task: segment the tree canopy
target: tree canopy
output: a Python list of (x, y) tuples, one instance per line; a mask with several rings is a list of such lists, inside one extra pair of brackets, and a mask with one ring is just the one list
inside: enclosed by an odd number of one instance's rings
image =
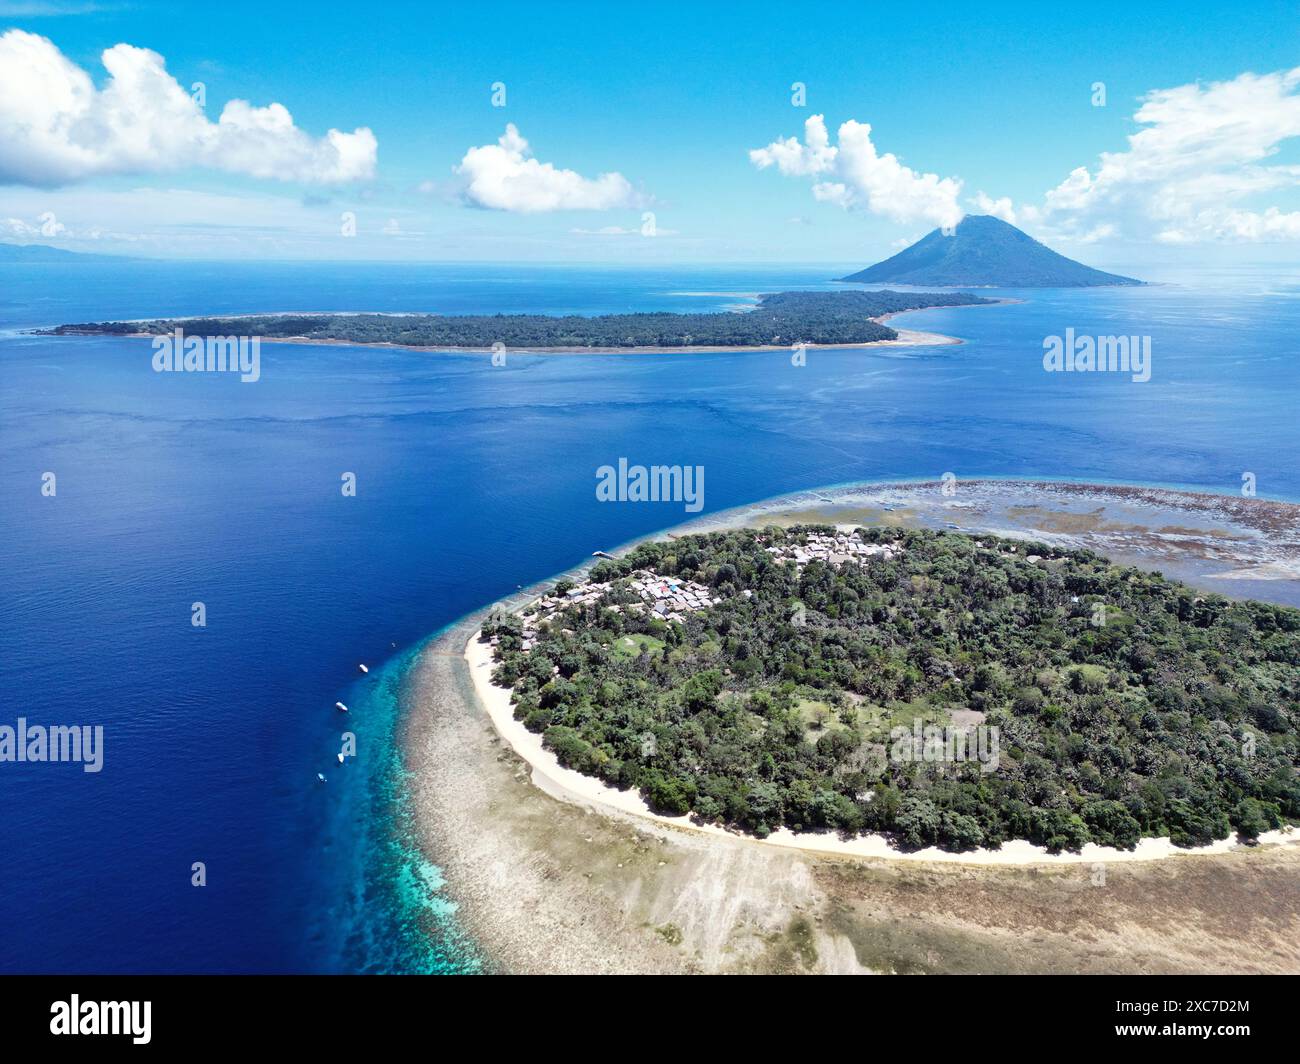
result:
[[(1143, 836), (1170, 836), (1177, 846), (1201, 845), (1238, 830), (1246, 839), (1300, 817), (1300, 610), (1204, 594), (1154, 573), (1113, 565), (1093, 553), (948, 532), (859, 529), (860, 541), (900, 548), (888, 554), (836, 564), (815, 558), (798, 567), (771, 552), (835, 530), (803, 526), (713, 533), (642, 544), (620, 560), (599, 562), (589, 576), (599, 595), (532, 620), (529, 636), (520, 615), (494, 614), (482, 632), (497, 641), (495, 679), (512, 688), (516, 714), (569, 767), (641, 793), (653, 808), (764, 835), (776, 829), (885, 833), (899, 847), (962, 850), (1023, 838), (1055, 852), (1091, 842), (1130, 849)], [(890, 757), (892, 729), (976, 719), (1001, 735), (997, 768)], [(671, 622), (653, 614), (628, 585), (641, 570), (709, 586), (720, 602)]]
[(298, 338), (368, 344), (389, 344), (425, 347), (488, 349), (498, 342), (509, 348), (594, 348), (745, 346), (856, 343), (896, 339), (897, 332), (871, 318), (904, 310), (989, 303), (994, 301), (963, 293), (903, 293), (887, 291), (787, 292), (763, 295), (753, 311), (691, 314), (639, 313), (592, 316), (504, 315), (282, 314), (60, 325), (46, 334), (166, 335), (179, 328), (194, 336), (256, 336), (269, 339)]

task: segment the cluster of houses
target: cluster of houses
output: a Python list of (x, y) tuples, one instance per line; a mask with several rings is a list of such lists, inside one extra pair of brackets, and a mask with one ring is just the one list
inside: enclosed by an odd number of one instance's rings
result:
[[(721, 601), (707, 586), (687, 580), (659, 576), (650, 570), (637, 570), (631, 576), (628, 586), (653, 614), (665, 620), (682, 620), (687, 613), (704, 609)], [(538, 628), (563, 609), (576, 605), (582, 606), (595, 604), (603, 600), (608, 589), (603, 583), (589, 583), (569, 589), (564, 595), (548, 594), (536, 601), (530, 611), (522, 614), (522, 649), (529, 650), (534, 645)], [(615, 605), (608, 607), (615, 612), (636, 607)]]
[(877, 544), (864, 542), (855, 531), (838, 531), (834, 533), (810, 533), (805, 544), (783, 543), (766, 547), (766, 551), (778, 560), (793, 560), (799, 569), (815, 559), (833, 565), (849, 562), (860, 562), (873, 557), (879, 557), (889, 560), (901, 552), (903, 548), (894, 544)]
[[(903, 548), (896, 544), (865, 543), (855, 531), (809, 532), (804, 543), (785, 542), (768, 546), (764, 549), (778, 561), (794, 561), (798, 569), (815, 560), (834, 565), (874, 558), (889, 560), (902, 553)], [(687, 613), (703, 610), (722, 601), (709, 587), (692, 581), (658, 575), (650, 570), (637, 570), (631, 574), (628, 586), (653, 614), (665, 620), (682, 621)], [(522, 614), (522, 648), (527, 651), (535, 645), (537, 629), (564, 608), (597, 604), (605, 598), (609, 586), (598, 583), (589, 583), (571, 588), (561, 595), (549, 594), (538, 599), (528, 612)], [(998, 545), (1003, 552), (1017, 553), (1017, 546)], [(615, 612), (636, 607), (613, 604), (608, 607)], [(1025, 559), (1031, 563), (1040, 561), (1040, 555), (1028, 554)], [(994, 545), (979, 540), (978, 545), (986, 548)], [(753, 592), (747, 590), (742, 593), (749, 598)]]
[(606, 589), (604, 585), (596, 584), (589, 584), (572, 588), (562, 595), (548, 594), (541, 597), (531, 609), (521, 614), (522, 630), (521, 646), (524, 651), (531, 650), (535, 642), (537, 629), (559, 611), (572, 605), (583, 605), (595, 603), (603, 597)]
[(639, 595), (655, 614), (666, 620), (681, 620), (687, 612), (702, 610), (721, 601), (721, 597), (712, 595), (710, 587), (690, 581), (684, 581), (669, 577), (661, 577), (650, 571), (638, 570), (632, 574), (630, 588)]

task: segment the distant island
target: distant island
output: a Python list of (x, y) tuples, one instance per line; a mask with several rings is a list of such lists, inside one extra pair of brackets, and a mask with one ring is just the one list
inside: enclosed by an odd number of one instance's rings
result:
[(279, 314), (232, 317), (204, 317), (70, 324), (39, 331), (40, 335), (97, 335), (158, 336), (180, 329), (193, 336), (258, 336), (265, 340), (405, 346), (424, 349), (487, 350), (499, 343), (509, 348), (545, 351), (779, 347), (797, 344), (840, 345), (898, 341), (899, 333), (876, 319), (909, 310), (991, 304), (999, 301), (964, 293), (904, 293), (882, 290), (854, 292), (785, 292), (761, 295), (753, 311), (688, 314), (638, 313), (591, 316), (383, 314)]
[(1145, 282), (1091, 268), (1055, 252), (1012, 225), (988, 215), (967, 215), (949, 234), (939, 228), (892, 257), (839, 280), (858, 283), (1020, 288), (1042, 287), (1135, 286)]
[(641, 544), (622, 558), (597, 563), (583, 583), (564, 581), (519, 612), (496, 611), (481, 625), (481, 640), (495, 659), (492, 682), (510, 689), (514, 716), (567, 767), (641, 795), (653, 811), (766, 836), (778, 830), (881, 834), (906, 851), (931, 847), (961, 852), (1023, 839), (1057, 854), (1091, 843), (1130, 851), (1143, 838), (1168, 836), (1176, 847), (1199, 847), (1236, 833), (1248, 840), (1300, 818), (1300, 738), (1295, 667), (1300, 658), (1300, 609), (1205, 594), (1155, 573), (1113, 564), (1095, 553), (1018, 540), (931, 530), (797, 525), (701, 533)]
[(0, 242), (0, 264), (11, 262), (20, 263), (39, 263), (64, 262), (78, 260), (99, 260), (119, 257), (89, 253), (76, 252), (44, 245), (30, 244), (17, 244)]

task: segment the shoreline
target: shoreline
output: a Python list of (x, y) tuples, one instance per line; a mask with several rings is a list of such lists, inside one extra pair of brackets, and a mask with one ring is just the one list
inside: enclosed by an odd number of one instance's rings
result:
[[(757, 352), (766, 353), (791, 351), (794, 345), (771, 345), (649, 346), (627, 347), (532, 347), (508, 348), (507, 355), (566, 355), (675, 354)], [(316, 346), (337, 346), (401, 350), (438, 354), (493, 354), (492, 348), (460, 346), (438, 346), (357, 341), (332, 338), (289, 337), (260, 337), (258, 342)], [(881, 347), (946, 346), (965, 344), (965, 339), (921, 330), (895, 329), (896, 338), (853, 343), (829, 344), (807, 343), (808, 349), (831, 350), (848, 350)], [(883, 325), (896, 316), (928, 310), (953, 309), (1023, 303), (1021, 299), (1005, 298), (982, 304), (954, 304), (945, 306), (923, 307), (891, 312), (867, 320)], [(54, 334), (46, 330), (28, 330), (39, 335), (113, 337), (131, 339), (149, 339), (166, 334), (142, 332), (115, 333), (87, 330)], [(296, 312), (294, 316), (347, 317), (369, 312)], [(230, 319), (276, 316), (261, 314), (226, 314), (219, 317)], [(211, 316), (193, 315), (185, 318), (168, 319), (178, 322), (201, 320)], [(392, 313), (384, 316), (397, 317), (425, 316), (420, 314)], [(132, 324), (128, 321), (105, 324)]]
[[(946, 504), (957, 511), (966, 505), (961, 490), (975, 488), (990, 495), (1030, 491), (1082, 501), (1116, 500), (1201, 512), (1224, 521), (1239, 521), (1263, 532), (1300, 535), (1300, 499), (1253, 497), (1211, 491), (1201, 486), (1142, 484), (1080, 480), (1050, 480), (1037, 476), (1021, 477), (975, 475), (958, 482), (958, 491)], [(831, 505), (845, 505), (866, 493), (913, 492), (923, 489), (938, 490), (941, 482), (930, 478), (894, 479), (849, 482), (781, 494), (704, 515), (640, 538), (726, 527), (746, 515), (773, 513), (814, 500)]]
[[(835, 853), (835, 836), (812, 836), (812, 848), (763, 844), (749, 836), (644, 816), (563, 792), (567, 782), (540, 771), (499, 731), (475, 688), (488, 683), (489, 665), (476, 669), (466, 658), (488, 613), (484, 607), (444, 627), (420, 650), (403, 691), (402, 751), (419, 846), (441, 875), (445, 895), (490, 971), (556, 973), (1005, 974), (1300, 973), (1300, 900), (1294, 892), (1300, 848), (1291, 845), (1228, 846), (1226, 852), (1174, 851), (1179, 860), (1138, 859), (1122, 850), (1119, 860), (1010, 863)], [(868, 493), (894, 503), (900, 491), (939, 497), (934, 482), (892, 481), (796, 492), (698, 518), (682, 531), (795, 518), (790, 508), (849, 503)], [(1170, 493), (1150, 487), (985, 480), (985, 495), (1005, 491), (1019, 501), (1027, 489), (1057, 507), (1123, 502), (1131, 492), (1168, 501)], [(539, 581), (500, 600), (506, 609), (525, 607), (554, 581)], [(1250, 500), (1261, 524), (1282, 529), (1300, 507), (1270, 516), (1264, 500)], [(1244, 500), (1204, 494), (1188, 501), (1217, 515)], [(540, 746), (540, 739), (513, 721), (507, 690), (496, 689), (507, 719)], [(642, 540), (674, 534), (671, 529), (641, 536), (607, 552), (618, 556)], [(574, 579), (598, 560), (592, 556), (563, 574)], [(580, 792), (593, 780), (575, 773)]]
[[(676, 355), (750, 352), (767, 353), (791, 351), (791, 345), (714, 345), (716, 346), (638, 347), (532, 347), (507, 349), (506, 355), (613, 355), (668, 354)], [(268, 344), (289, 344), (303, 346), (334, 346), (399, 350), (435, 354), (458, 354), (493, 355), (491, 348), (456, 346), (434, 346), (346, 340), (331, 338), (287, 337), (260, 337), (258, 342)], [(965, 343), (963, 339), (946, 335), (913, 330), (895, 329), (897, 339), (823, 345), (808, 343), (807, 349), (846, 350), (882, 347), (958, 345)], [(140, 332), (134, 333), (69, 332), (57, 335), (64, 336), (109, 336), (126, 339), (151, 339), (162, 334)]]
[[(603, 813), (641, 818), (667, 828), (735, 839), (748, 844), (775, 847), (824, 856), (985, 866), (1066, 865), (1163, 860), (1171, 857), (1221, 854), (1242, 848), (1232, 836), (1198, 848), (1176, 848), (1168, 838), (1142, 837), (1132, 852), (1086, 843), (1079, 853), (1065, 852), (1054, 854), (1025, 840), (1008, 840), (997, 850), (980, 849), (957, 853), (932, 847), (916, 851), (899, 851), (881, 834), (862, 834), (846, 840), (829, 833), (796, 833), (782, 827), (761, 839), (712, 824), (694, 823), (688, 815), (669, 817), (652, 811), (636, 791), (619, 791), (597, 779), (563, 767), (553, 753), (543, 747), (541, 735), (529, 731), (512, 716), (511, 691), (493, 684), (490, 677), (494, 664), (491, 646), (480, 641), (477, 629), (466, 643), (463, 655), (480, 709), (487, 715), (500, 738), (531, 767), (531, 783), (548, 796)], [(1286, 828), (1261, 834), (1252, 849), (1300, 842), (1300, 829)]]
[[(1156, 861), (1179, 856), (1203, 856), (1300, 843), (1300, 828), (1290, 827), (1263, 833), (1253, 845), (1242, 845), (1232, 836), (1201, 847), (1179, 848), (1167, 837), (1143, 837), (1132, 851), (1086, 843), (1079, 853), (1052, 853), (1025, 840), (1009, 840), (996, 850), (981, 849), (958, 853), (932, 847), (915, 852), (899, 851), (884, 836), (869, 834), (846, 839), (827, 833), (796, 833), (782, 827), (763, 840), (713, 824), (694, 823), (689, 816), (669, 817), (653, 812), (637, 792), (617, 790), (600, 780), (563, 767), (553, 753), (543, 747), (542, 738), (514, 719), (510, 690), (491, 683), (492, 647), (480, 642), (475, 627), (462, 651), (480, 711), (487, 715), (500, 738), (530, 766), (533, 785), (551, 797), (613, 815), (637, 818), (668, 828), (826, 856), (986, 866), (1064, 865)], [(989, 480), (965, 482), (969, 487), (1007, 487), (1090, 500), (1099, 494), (1204, 510), (1215, 514), (1240, 509), (1232, 496), (1131, 486)], [(790, 509), (807, 500), (835, 504), (828, 494), (836, 489), (823, 489), (784, 496), (697, 519), (618, 547), (615, 556), (643, 541), (704, 530), (743, 527), (763, 513)], [(1251, 499), (1249, 507), (1261, 527), (1276, 530), (1278, 519), (1267, 520), (1271, 512), (1290, 504)], [(876, 491), (916, 490), (918, 484), (870, 484)], [(484, 615), (505, 605), (513, 596), (478, 612)], [(537, 583), (544, 586), (574, 570)], [(849, 495), (866, 486), (838, 489)], [(1293, 517), (1300, 516), (1300, 508), (1291, 507)]]

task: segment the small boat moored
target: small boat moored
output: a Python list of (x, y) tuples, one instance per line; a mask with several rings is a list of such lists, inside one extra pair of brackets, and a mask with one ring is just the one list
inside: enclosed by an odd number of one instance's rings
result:
[(363, 674), (368, 674), (369, 670), (367, 666), (363, 663), (358, 665), (360, 670)]
[(326, 776), (322, 773), (317, 773), (317, 777), (319, 782), (326, 782)]
[(336, 705), (337, 709), (343, 712), (348, 712), (348, 707), (340, 701), (336, 701)]

